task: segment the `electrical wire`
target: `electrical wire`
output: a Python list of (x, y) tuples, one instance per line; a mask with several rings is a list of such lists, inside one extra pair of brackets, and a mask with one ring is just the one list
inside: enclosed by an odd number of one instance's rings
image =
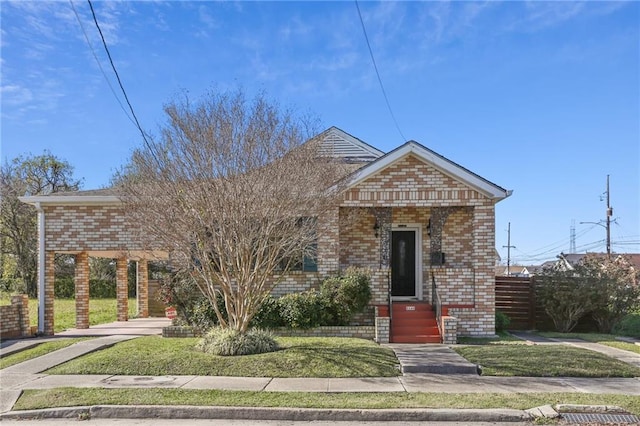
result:
[(389, 100), (382, 81), (375, 59), (370, 43), (362, 16), (359, 6), (358, 2), (359, 1), (355, 0), (355, 4), (357, 9), (359, 18), (361, 23), (364, 35), (368, 48), (370, 55), (377, 77), (379, 84), (392, 119), (399, 133), (402, 138), (402, 142), (405, 142), (407, 140), (402, 132), (391, 107)]
[(141, 126), (133, 108), (130, 102), (121, 80), (114, 63), (107, 45), (103, 34), (98, 22), (91, 0), (87, 0), (91, 10), (94, 22), (99, 33), (110, 63), (118, 82), (127, 104), (135, 121), (135, 124), (141, 134), (145, 144), (154, 158), (157, 164), (160, 165), (159, 161), (155, 154), (153, 149), (147, 138), (145, 133)]
[(111, 82), (102, 66), (100, 61), (91, 43), (87, 33), (78, 13), (74, 5), (73, 0), (69, 0), (69, 2), (78, 22), (87, 43), (95, 60), (111, 91), (123, 111), (129, 120), (135, 125), (136, 125), (135, 121), (131, 117), (125, 108), (117, 94)]

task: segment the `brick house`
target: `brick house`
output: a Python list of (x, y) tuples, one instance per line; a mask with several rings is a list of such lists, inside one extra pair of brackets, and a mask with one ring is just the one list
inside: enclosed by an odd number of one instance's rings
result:
[[(370, 320), (375, 326), (377, 342), (436, 342), (455, 343), (457, 336), (485, 336), (494, 334), (495, 204), (511, 193), (412, 140), (386, 154), (337, 128), (331, 127), (321, 134), (326, 152), (352, 164), (355, 171), (349, 175), (341, 206), (327, 217), (318, 218), (318, 226), (324, 227), (317, 244), (317, 258), (310, 262), (301, 262), (299, 269), (284, 276), (274, 291), (275, 295), (310, 289), (328, 274), (354, 266), (371, 269), (373, 299)], [(53, 335), (54, 253), (74, 254), (76, 258), (76, 327), (88, 328), (88, 256), (116, 258), (117, 278), (118, 321), (127, 321), (127, 261), (138, 261), (138, 316), (148, 316), (148, 260), (168, 259), (169, 253), (163, 250), (145, 251), (128, 230), (119, 197), (112, 189), (24, 197), (20, 200), (35, 206), (38, 212), (39, 242), (39, 288), (44, 297), (40, 299), (39, 331)], [(353, 219), (349, 221), (339, 220), (346, 215)]]

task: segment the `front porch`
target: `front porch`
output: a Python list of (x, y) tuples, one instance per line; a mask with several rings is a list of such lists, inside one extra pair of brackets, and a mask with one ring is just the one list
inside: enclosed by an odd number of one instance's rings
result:
[(351, 266), (366, 268), (371, 271), (372, 303), (376, 308), (377, 340), (381, 342), (402, 343), (456, 343), (458, 335), (485, 336), (494, 334), (494, 307), (492, 283), (493, 245), (486, 244), (487, 221), (493, 219), (492, 208), (485, 206), (463, 206), (437, 206), (341, 207), (339, 215), (339, 266), (343, 270)]

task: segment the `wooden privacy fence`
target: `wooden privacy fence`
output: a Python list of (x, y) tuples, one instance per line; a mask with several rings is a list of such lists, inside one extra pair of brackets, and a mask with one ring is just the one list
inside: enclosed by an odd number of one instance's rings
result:
[(537, 312), (535, 298), (534, 279), (527, 277), (517, 277), (497, 276), (495, 280), (495, 309), (507, 315), (510, 319), (509, 329), (518, 330), (528, 330), (536, 328), (536, 314)]

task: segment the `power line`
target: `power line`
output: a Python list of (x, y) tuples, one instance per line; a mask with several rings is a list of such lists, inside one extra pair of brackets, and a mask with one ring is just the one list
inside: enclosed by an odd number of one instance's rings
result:
[(109, 87), (112, 93), (116, 99), (121, 108), (129, 120), (135, 125), (136, 124), (127, 111), (121, 101), (112, 85), (110, 80), (106, 74), (96, 53), (91, 43), (87, 33), (76, 9), (73, 3), (73, 0), (69, 0), (69, 2), (75, 15), (87, 43), (97, 64)]
[(373, 65), (387, 106), (393, 121), (396, 127), (404, 142), (407, 140), (402, 132), (391, 107), (390, 103), (383, 84), (372, 50), (367, 33), (366, 29), (359, 6), (358, 2), (359, 1), (355, 0), (355, 4), (358, 12), (359, 17), (362, 27), (364, 35), (368, 48)]
[(96, 16), (91, 0), (87, 0), (91, 10), (94, 22), (99, 33), (104, 47), (108, 57), (109, 61), (114, 72), (127, 104), (135, 121), (135, 124), (142, 136), (145, 144), (154, 158), (158, 164), (160, 164), (153, 150), (151, 145), (147, 139), (146, 135), (141, 126), (133, 108), (129, 100), (117, 70), (113, 61), (105, 39), (96, 17)]

